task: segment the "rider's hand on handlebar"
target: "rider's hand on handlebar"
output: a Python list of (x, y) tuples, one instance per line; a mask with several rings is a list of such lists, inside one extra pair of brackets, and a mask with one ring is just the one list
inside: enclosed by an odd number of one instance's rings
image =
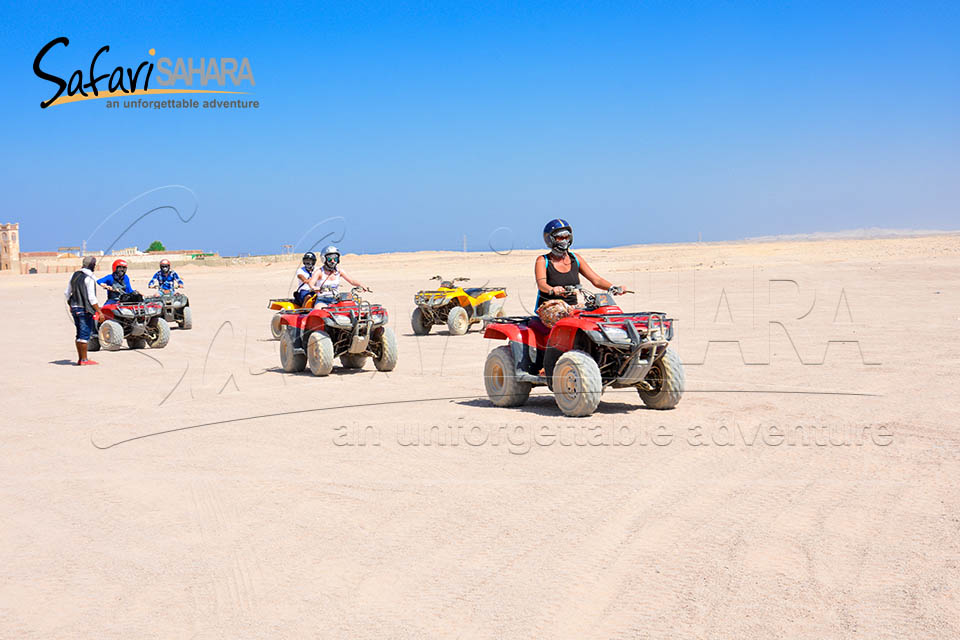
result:
[(564, 286), (556, 286), (552, 288), (552, 293), (555, 295), (565, 295), (569, 293)]

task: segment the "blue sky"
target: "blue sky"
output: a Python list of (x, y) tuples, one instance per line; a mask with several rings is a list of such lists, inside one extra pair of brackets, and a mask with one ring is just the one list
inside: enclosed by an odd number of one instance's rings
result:
[[(561, 3), (224, 3), (165, 3), (136, 6), (130, 3), (68, 4), (40, 3), (4, 8), (0, 65), (4, 77), (2, 181), (7, 205), (1, 221), (20, 221), (23, 251), (79, 244), (109, 212), (140, 193), (165, 184), (184, 184), (196, 193), (200, 210), (188, 225), (164, 210), (136, 225), (118, 244), (146, 246), (155, 237), (174, 247), (211, 249), (227, 254), (274, 252), (329, 216), (344, 216), (343, 250), (360, 252), (458, 248), (465, 232), (471, 249), (483, 249), (499, 227), (496, 243), (536, 248), (545, 221), (562, 216), (574, 222), (579, 247), (695, 240), (699, 231), (705, 240), (868, 227), (960, 228), (960, 11), (955, 3)], [(108, 111), (102, 99), (39, 109), (53, 86), (32, 74), (32, 61), (43, 44), (60, 35), (71, 40), (43, 65), (64, 75), (87, 66), (100, 45), (111, 45), (99, 62), (108, 73), (115, 65), (136, 66), (153, 46), (159, 57), (248, 57), (255, 77), (256, 112)], [(91, 239), (92, 246), (105, 245), (141, 211), (133, 206)], [(182, 192), (159, 194), (136, 206), (172, 203), (189, 209)]]

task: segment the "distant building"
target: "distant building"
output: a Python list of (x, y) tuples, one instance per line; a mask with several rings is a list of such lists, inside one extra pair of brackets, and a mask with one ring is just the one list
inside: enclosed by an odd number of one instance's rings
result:
[(132, 256), (143, 255), (136, 246), (122, 249), (115, 249), (111, 251), (111, 255), (116, 256)]
[(5, 224), (0, 224), (0, 270), (12, 270), (20, 273), (20, 252), (19, 223), (7, 223)]

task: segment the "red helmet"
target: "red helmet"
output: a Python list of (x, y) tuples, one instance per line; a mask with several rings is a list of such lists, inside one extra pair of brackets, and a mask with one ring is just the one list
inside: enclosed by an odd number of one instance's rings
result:
[(118, 259), (113, 262), (112, 267), (113, 271), (115, 271), (120, 267), (124, 267), (126, 268), (128, 266), (126, 261), (122, 259)]
[(169, 267), (171, 263), (170, 262), (168, 259), (163, 259), (160, 262), (160, 267), (167, 266)]

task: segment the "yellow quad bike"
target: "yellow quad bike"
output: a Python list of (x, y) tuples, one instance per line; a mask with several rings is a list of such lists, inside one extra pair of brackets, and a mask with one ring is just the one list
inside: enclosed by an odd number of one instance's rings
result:
[(506, 289), (502, 287), (488, 287), (464, 288), (456, 284), (470, 279), (459, 277), (445, 281), (439, 274), (430, 280), (440, 280), (440, 286), (435, 290), (425, 290), (418, 292), (415, 296), (416, 307), (412, 313), (411, 324), (415, 335), (427, 335), (434, 325), (446, 324), (451, 335), (464, 335), (472, 324), (484, 322), (504, 315), (503, 307), (507, 296)]
[(279, 340), (282, 333), (281, 316), (283, 312), (301, 309), (309, 309), (313, 307), (316, 299), (316, 292), (306, 298), (302, 307), (296, 303), (293, 298), (270, 299), (267, 308), (278, 312), (271, 317), (270, 328), (273, 339)]

